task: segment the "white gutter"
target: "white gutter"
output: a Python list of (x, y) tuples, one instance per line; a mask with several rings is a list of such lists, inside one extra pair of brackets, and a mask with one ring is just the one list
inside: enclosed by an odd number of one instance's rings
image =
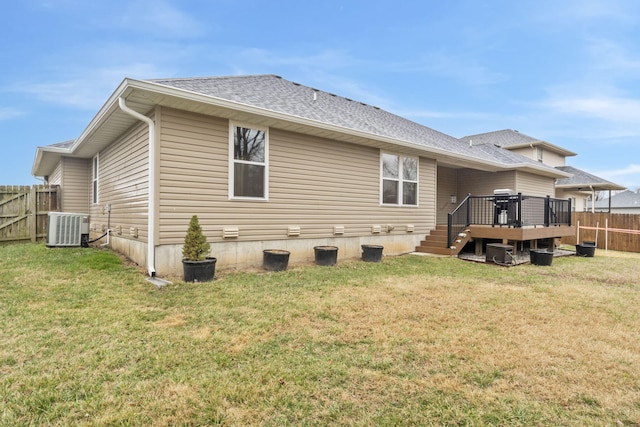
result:
[(118, 97), (118, 101), (119, 107), (126, 113), (139, 120), (146, 122), (149, 127), (149, 148), (148, 171), (148, 222), (147, 255), (147, 267), (149, 276), (155, 277), (155, 208), (156, 202), (155, 187), (155, 153), (156, 149), (155, 144), (155, 125), (153, 120), (146, 116), (129, 108), (122, 97)]

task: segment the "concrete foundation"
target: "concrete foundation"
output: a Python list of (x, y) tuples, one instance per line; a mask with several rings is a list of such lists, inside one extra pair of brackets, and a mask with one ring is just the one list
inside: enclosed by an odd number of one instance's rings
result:
[[(366, 237), (348, 237), (313, 239), (290, 239), (263, 241), (228, 241), (211, 243), (211, 255), (217, 258), (216, 270), (238, 270), (262, 267), (264, 249), (280, 249), (290, 251), (289, 266), (297, 264), (314, 262), (314, 246), (338, 246), (338, 264), (343, 260), (361, 258), (361, 245), (365, 244), (380, 245), (384, 246), (384, 255), (398, 255), (414, 251), (420, 240), (420, 235), (409, 235), (382, 235)], [(182, 245), (163, 245), (156, 248), (156, 272), (158, 276), (182, 275)], [(111, 248), (123, 254), (141, 266), (146, 267), (146, 243), (121, 238), (111, 237)]]

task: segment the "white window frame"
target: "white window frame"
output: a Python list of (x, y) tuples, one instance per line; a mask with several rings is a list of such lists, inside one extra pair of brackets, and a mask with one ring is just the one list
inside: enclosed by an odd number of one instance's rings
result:
[[(258, 126), (246, 123), (230, 121), (229, 126), (229, 177), (228, 196), (230, 200), (268, 201), (269, 197), (269, 127)], [(265, 137), (264, 158), (264, 162), (253, 162), (234, 159), (234, 136), (236, 127), (246, 128), (265, 132)], [(264, 193), (263, 197), (235, 196), (234, 192), (235, 188), (235, 163), (258, 165), (264, 167)]]
[[(381, 206), (391, 206), (414, 207), (419, 207), (419, 166), (420, 164), (419, 157), (403, 155), (391, 152), (386, 152), (380, 151), (380, 161), (379, 172), (380, 180), (379, 184), (380, 190), (380, 197), (379, 201)], [(399, 165), (398, 168), (398, 179), (394, 178), (384, 177), (383, 162), (384, 155), (393, 156), (398, 158)], [(384, 182), (385, 180), (398, 182), (398, 194), (396, 203), (384, 203)], [(404, 204), (403, 199), (403, 193), (404, 183), (412, 183), (416, 184), (416, 204)], [(414, 159), (417, 165), (416, 172), (416, 179), (412, 180), (404, 179), (403, 169), (404, 165), (403, 159)]]
[(537, 157), (537, 161), (542, 163), (543, 161), (543, 154), (544, 152), (543, 147), (538, 146), (536, 152)]
[(99, 204), (99, 178), (100, 172), (99, 157), (99, 153), (92, 158), (92, 204)]

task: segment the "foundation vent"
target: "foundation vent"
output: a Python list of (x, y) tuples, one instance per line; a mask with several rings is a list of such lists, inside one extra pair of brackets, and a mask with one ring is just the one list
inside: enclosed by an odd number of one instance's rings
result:
[(288, 228), (287, 235), (291, 237), (294, 236), (300, 236), (301, 232), (301, 228), (298, 226), (289, 226)]
[(234, 238), (238, 238), (239, 236), (239, 228), (235, 227), (225, 227), (227, 228), (223, 228), (222, 237), (225, 239)]

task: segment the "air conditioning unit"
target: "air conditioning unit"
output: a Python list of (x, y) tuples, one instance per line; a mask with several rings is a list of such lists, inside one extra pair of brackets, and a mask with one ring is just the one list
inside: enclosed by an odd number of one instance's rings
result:
[(89, 232), (89, 215), (85, 214), (58, 212), (48, 212), (48, 224), (46, 245), (49, 247), (69, 247), (80, 246), (88, 240)]

